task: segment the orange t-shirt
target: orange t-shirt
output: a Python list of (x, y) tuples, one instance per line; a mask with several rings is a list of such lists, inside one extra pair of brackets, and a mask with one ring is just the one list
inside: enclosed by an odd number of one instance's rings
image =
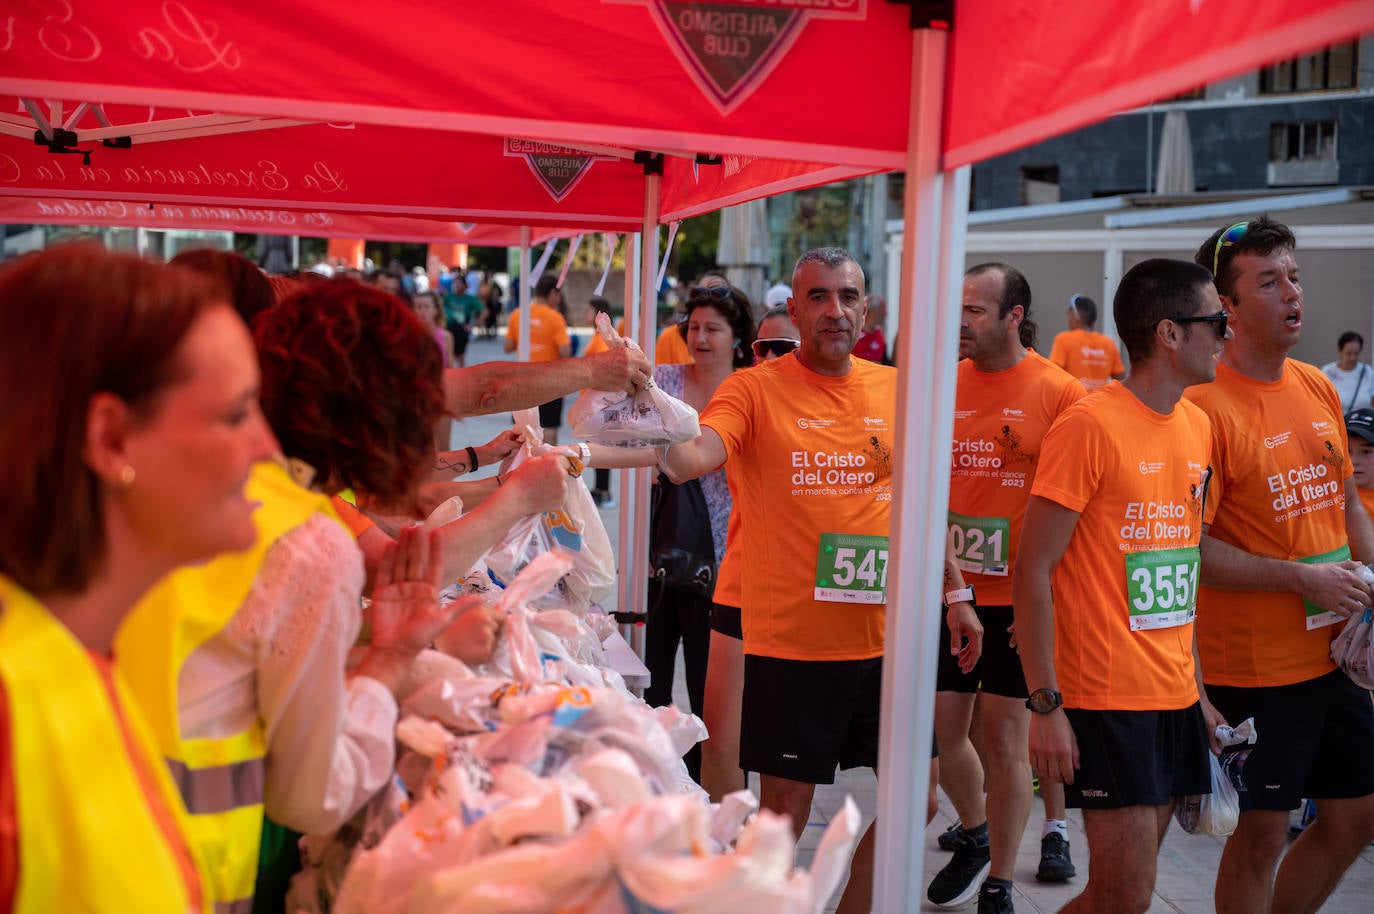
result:
[[(589, 356), (601, 352), (609, 350), (609, 346), (599, 333), (594, 331), (591, 335), (588, 345), (583, 356)], [(624, 333), (625, 320), (622, 316), (617, 322), (615, 326), (615, 332), (623, 337)]]
[[(715, 588), (712, 599), (718, 605), (740, 608), (742, 603), (743, 556), (739, 538), (741, 529), (740, 512), (734, 505), (732, 493), (732, 504), (727, 523), (726, 541), (722, 558), (718, 568)], [(733, 464), (727, 461), (724, 469), (728, 488), (733, 493), (739, 490), (738, 474), (733, 468)]]
[[(1214, 434), (1212, 499), (1217, 510), (1209, 535), (1253, 554), (1289, 560), (1319, 557), (1330, 560), (1349, 548), (1345, 520), (1345, 481), (1352, 473), (1341, 405), (1330, 381), (1315, 367), (1289, 358), (1279, 382), (1258, 382), (1220, 364), (1215, 383), (1190, 388), (1185, 395), (1209, 414)], [(1245, 687), (1277, 686), (1310, 680), (1333, 670), (1328, 645), (1341, 626), (1308, 627), (1303, 597), (1291, 592), (1227, 591), (1203, 587), (1199, 601), (1198, 644), (1205, 683)]]
[(656, 365), (679, 364), (686, 364), (695, 362), (683, 336), (676, 323), (670, 325), (661, 332), (656, 343), (654, 360)]
[(353, 505), (336, 494), (330, 497), (331, 505), (355, 539), (362, 535), (367, 530), (375, 526), (375, 522), (366, 516)]
[(744, 568), (741, 606), (745, 653), (784, 659), (843, 660), (878, 657), (883, 651), (887, 543), (892, 488), (896, 370), (855, 358), (846, 377), (834, 378), (811, 372), (792, 354), (746, 371), (735, 372), (721, 384), (701, 418), (725, 443), (734, 506), (745, 534), (738, 539)]
[(1358, 489), (1359, 498), (1366, 511), (1370, 516), (1374, 520), (1374, 489)]
[[(557, 310), (544, 304), (536, 302), (530, 305), (530, 362), (554, 361), (560, 357), (560, 347), (571, 345), (571, 340), (565, 320)], [(511, 314), (507, 325), (506, 339), (518, 342), (519, 334), (519, 312)]]
[(1033, 493), (1080, 513), (1073, 535), (1052, 576), (1055, 625), (1055, 664), (1066, 707), (1096, 710), (1178, 710), (1198, 701), (1192, 654), (1193, 625), (1189, 607), (1197, 591), (1205, 474), (1212, 441), (1207, 417), (1191, 403), (1181, 400), (1167, 417), (1147, 407), (1123, 385), (1111, 385), (1068, 408), (1044, 437)]
[(1055, 337), (1049, 360), (1077, 378), (1084, 387), (1090, 390), (1103, 385), (1114, 376), (1124, 373), (1124, 367), (1117, 346), (1108, 336), (1092, 331), (1078, 329), (1062, 332)]
[(949, 507), (957, 558), (966, 582), (975, 586), (979, 605), (1008, 606), (1012, 605), (1011, 572), (1029, 494), (1034, 480), (1042, 439), (1056, 417), (1085, 394), (1074, 378), (1036, 353), (1028, 353), (1017, 365), (1000, 372), (980, 372), (971, 359), (963, 359), (958, 366)]

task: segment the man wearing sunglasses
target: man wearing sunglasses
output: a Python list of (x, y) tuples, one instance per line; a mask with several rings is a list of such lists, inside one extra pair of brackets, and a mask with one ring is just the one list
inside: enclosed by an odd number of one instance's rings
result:
[[(666, 450), (665, 468), (674, 482), (697, 477), (726, 464), (740, 526), (743, 567), (741, 614), (745, 657), (740, 740), (740, 766), (760, 773), (762, 806), (790, 816), (798, 838), (806, 828), (816, 783), (833, 783), (836, 767), (876, 767), (883, 645), (896, 400), (896, 371), (849, 355), (865, 321), (865, 277), (851, 255), (835, 247), (805, 253), (796, 264), (788, 308), (801, 340), (797, 351), (727, 377), (701, 416), (701, 436)], [(871, 898), (873, 829), (859, 842), (839, 912), (869, 911)]]
[[(935, 719), (941, 754), (940, 780), (963, 824), (955, 837), (954, 857), (932, 880), (926, 896), (939, 907), (959, 907), (978, 893), (980, 914), (1012, 912), (1011, 885), (1015, 858), (1031, 809), (1031, 773), (1027, 751), (1028, 692), (1012, 636), (1012, 573), (1026, 505), (1039, 463), (1042, 438), (1058, 415), (1086, 394), (1075, 378), (1023, 344), (1022, 334), (1031, 306), (1031, 288), (1022, 273), (1005, 263), (983, 263), (968, 269), (963, 281), (948, 523), (957, 563), (971, 589), (946, 593), (941, 636), (950, 649), (939, 654)], [(1062, 824), (1042, 839), (1041, 881), (1061, 881), (1074, 875)], [(979, 692), (987, 775), (969, 736), (975, 698)], [(976, 621), (965, 615), (977, 595)], [(981, 622), (981, 658), (976, 651)]]
[(1182, 397), (1186, 387), (1211, 381), (1228, 331), (1207, 271), (1184, 261), (1155, 259), (1140, 263), (1125, 274), (1113, 300), (1116, 325), (1132, 362), (1124, 383), (1108, 385), (1064, 410), (1043, 439), (1012, 580), (1016, 638), (1029, 694), (1030, 761), (1042, 777), (1064, 782), (1068, 806), (1082, 809), (1091, 863), (1086, 889), (1061, 910), (1067, 914), (1143, 914), (1151, 905), (1159, 847), (1176, 798), (1211, 792), (1207, 728), (1215, 714), (1199, 697), (1192, 647), (1202, 527), (1206, 509), (1212, 434), (1206, 414)]
[[(1374, 560), (1374, 533), (1353, 481), (1342, 406), (1334, 387), (1318, 368), (1286, 357), (1299, 338), (1305, 311), (1292, 231), (1264, 216), (1215, 231), (1197, 251), (1195, 261), (1210, 270), (1235, 336), (1225, 347), (1215, 384), (1191, 390), (1188, 396), (1208, 414), (1214, 431), (1215, 514), (1202, 540), (1202, 581), (1197, 620), (1197, 646), (1207, 698), (1232, 725), (1253, 716), (1258, 740), (1243, 766), (1239, 827), (1226, 843), (1219, 867), (1214, 903), (1219, 914), (1316, 910), (1374, 834), (1374, 720), (1369, 693), (1356, 687), (1329, 659), (1330, 642), (1347, 616), (1374, 600), (1374, 594), (1357, 574), (1359, 563)], [(1306, 796), (1314, 799), (1318, 817), (1291, 846), (1274, 872), (1286, 843), (1289, 813)]]

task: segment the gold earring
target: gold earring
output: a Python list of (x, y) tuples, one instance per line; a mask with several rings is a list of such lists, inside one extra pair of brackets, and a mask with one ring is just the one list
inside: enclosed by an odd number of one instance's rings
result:
[(136, 473), (134, 468), (130, 465), (125, 465), (121, 470), (119, 474), (119, 480), (122, 486), (126, 488), (132, 486), (136, 478)]

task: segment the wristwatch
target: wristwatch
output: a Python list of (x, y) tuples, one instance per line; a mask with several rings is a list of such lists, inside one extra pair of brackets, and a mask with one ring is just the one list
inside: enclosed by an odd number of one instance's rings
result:
[(943, 598), (943, 606), (947, 608), (951, 605), (956, 603), (965, 602), (976, 605), (974, 588), (971, 585), (966, 587), (946, 592)]
[(1041, 688), (1032, 691), (1025, 703), (1026, 707), (1035, 713), (1044, 715), (1052, 712), (1062, 706), (1062, 696), (1060, 692), (1045, 688)]

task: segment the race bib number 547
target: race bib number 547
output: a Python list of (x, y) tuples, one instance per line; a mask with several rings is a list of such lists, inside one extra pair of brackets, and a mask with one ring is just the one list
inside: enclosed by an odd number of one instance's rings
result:
[(859, 603), (885, 603), (888, 554), (888, 537), (882, 536), (830, 533), (821, 533), (818, 551), (814, 597), (817, 601)]
[(1179, 626), (1194, 621), (1200, 554), (1198, 547), (1189, 547), (1133, 553), (1126, 555), (1127, 589), (1131, 630), (1135, 631)]

